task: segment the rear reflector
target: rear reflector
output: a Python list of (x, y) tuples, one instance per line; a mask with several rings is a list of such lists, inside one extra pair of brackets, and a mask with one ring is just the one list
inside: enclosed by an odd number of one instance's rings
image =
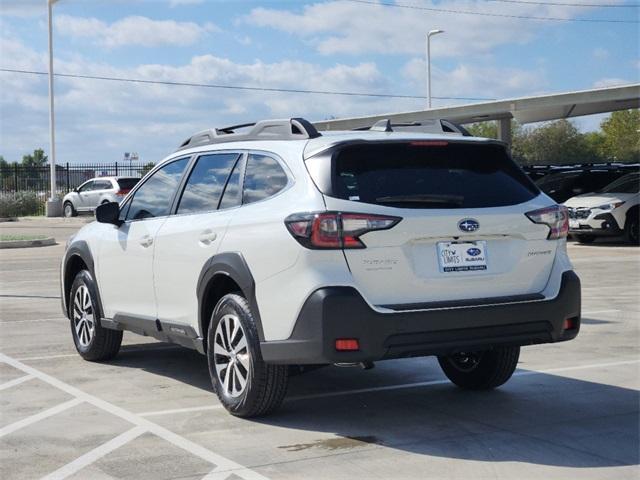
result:
[(578, 323), (576, 318), (568, 318), (564, 320), (563, 329), (566, 330), (573, 330), (577, 328)]
[(335, 349), (338, 351), (359, 351), (359, 343), (357, 339), (336, 339), (335, 344)]

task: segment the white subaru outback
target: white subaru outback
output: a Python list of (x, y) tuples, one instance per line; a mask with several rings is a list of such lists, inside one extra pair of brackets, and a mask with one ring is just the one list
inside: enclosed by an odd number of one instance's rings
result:
[(395, 130), (388, 120), (363, 131), (320, 132), (304, 119), (287, 119), (205, 131), (191, 137), (143, 178), (121, 203), (102, 204), (96, 211), (97, 221), (84, 227), (69, 241), (62, 263), (62, 300), (78, 353), (88, 361), (110, 360), (119, 350), (123, 329), (192, 348), (206, 355), (214, 390), (229, 413), (244, 417), (262, 415), (277, 409), (286, 394), (289, 366), (339, 364), (370, 366), (376, 360), (435, 355), (448, 378), (463, 389), (491, 389), (508, 381), (516, 366), (521, 346), (574, 339), (580, 327), (580, 284), (566, 253), (567, 211), (537, 189), (511, 159), (503, 143), (451, 133), (451, 124), (442, 120), (438, 134)]

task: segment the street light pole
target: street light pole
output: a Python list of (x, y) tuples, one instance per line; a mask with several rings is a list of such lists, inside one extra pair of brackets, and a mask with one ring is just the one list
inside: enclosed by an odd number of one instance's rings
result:
[(428, 93), (428, 108), (432, 108), (431, 91), (431, 70), (430, 47), (430, 42), (431, 36), (439, 34), (445, 32), (442, 30), (436, 29), (438, 30), (432, 30), (428, 32), (427, 39), (427, 71)]
[(61, 204), (60, 200), (56, 198), (56, 167), (55, 144), (55, 127), (54, 104), (54, 89), (53, 66), (53, 40), (52, 11), (53, 4), (59, 0), (47, 0), (48, 14), (48, 43), (49, 65), (48, 76), (49, 98), (50, 145), (49, 153), (50, 167), (50, 172), (51, 194), (47, 204), (47, 217), (61, 216)]

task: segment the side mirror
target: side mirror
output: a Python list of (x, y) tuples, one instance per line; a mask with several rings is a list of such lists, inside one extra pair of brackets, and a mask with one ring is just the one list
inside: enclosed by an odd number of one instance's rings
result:
[(98, 206), (95, 212), (96, 220), (100, 223), (105, 223), (120, 226), (122, 223), (119, 218), (120, 210), (119, 204), (116, 202), (110, 202)]

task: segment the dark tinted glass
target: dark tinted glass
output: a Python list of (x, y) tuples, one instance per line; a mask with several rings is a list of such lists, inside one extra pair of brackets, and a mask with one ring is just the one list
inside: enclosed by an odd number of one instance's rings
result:
[(117, 180), (118, 186), (119, 184), (120, 189), (126, 190), (130, 190), (131, 189), (138, 183), (139, 179), (137, 178), (121, 178)]
[(94, 183), (94, 190), (104, 190), (113, 188), (111, 182), (108, 180), (100, 180), (95, 182)]
[(640, 176), (631, 174), (633, 175), (627, 175), (619, 179), (602, 189), (602, 193), (639, 193), (640, 189)]
[(191, 172), (180, 201), (177, 213), (182, 214), (187, 213), (204, 212), (218, 209), (218, 204), (228, 178), (239, 156), (235, 154), (212, 154), (199, 157), (195, 166)]
[(227, 183), (219, 208), (222, 209), (235, 207), (241, 205), (242, 202), (240, 186), (240, 174), (243, 161), (238, 161), (235, 166), (233, 171)]
[(88, 192), (94, 190), (95, 181), (90, 181), (79, 187), (78, 191), (81, 192)]
[(251, 203), (265, 199), (281, 191), (287, 185), (287, 177), (285, 172), (276, 160), (268, 156), (256, 154), (251, 154), (248, 159), (244, 181), (243, 204)]
[(127, 220), (135, 220), (168, 215), (170, 210), (172, 198), (177, 188), (184, 170), (188, 162), (189, 158), (184, 158), (179, 160), (169, 163), (157, 171), (135, 192), (134, 197), (130, 203), (129, 209), (127, 215)]
[(420, 142), (348, 146), (337, 154), (333, 184), (334, 196), (348, 200), (406, 208), (479, 208), (512, 205), (530, 200), (538, 194), (538, 190), (526, 176), (510, 159), (502, 147), (498, 145), (487, 145), (452, 143), (444, 145), (431, 145)]

